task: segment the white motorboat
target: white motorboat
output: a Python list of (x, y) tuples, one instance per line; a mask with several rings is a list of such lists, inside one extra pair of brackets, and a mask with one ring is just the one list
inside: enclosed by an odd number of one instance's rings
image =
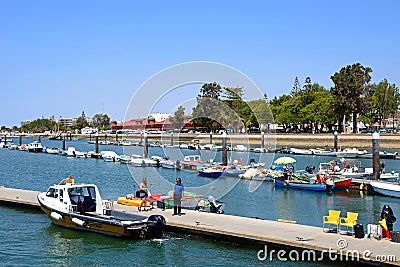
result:
[(342, 158), (356, 158), (361, 156), (367, 153), (369, 153), (365, 150), (361, 151), (356, 148), (345, 148), (344, 150), (336, 152), (336, 156)]
[(207, 144), (203, 145), (200, 145), (200, 149), (205, 150), (214, 150), (212, 149), (216, 146), (213, 144)]
[(267, 151), (265, 148), (261, 147), (257, 148), (256, 148), (252, 151), (255, 153), (266, 153)]
[(74, 229), (81, 231), (90, 231), (117, 237), (142, 238), (156, 238), (158, 239), (162, 237), (165, 224), (165, 220), (163, 216), (157, 215), (146, 216), (113, 210), (113, 201), (106, 201), (102, 199), (97, 186), (93, 184), (75, 184), (71, 177), (62, 181), (56, 185), (50, 186), (47, 192), (40, 193), (37, 198), (41, 208), (50, 218), (51, 222), (57, 225)]
[(88, 157), (86, 152), (79, 151), (75, 151), (75, 154), (76, 158), (87, 158)]
[(313, 155), (320, 156), (336, 156), (337, 152), (336, 151), (326, 150), (317, 148), (315, 149), (309, 149), (312, 153)]
[(314, 153), (311, 150), (307, 149), (291, 148), (290, 147), (290, 152), (291, 154), (304, 155), (311, 155)]
[(180, 162), (178, 159), (177, 161), (171, 160), (164, 160), (162, 161), (161, 162), (161, 167), (169, 169), (176, 169), (180, 170), (181, 168)]
[(51, 154), (59, 154), (60, 149), (58, 148), (46, 148), (46, 153)]
[(120, 142), (120, 145), (125, 146), (131, 146), (134, 144), (130, 141), (128, 141), (124, 140)]
[(188, 145), (188, 149), (193, 150), (199, 150), (200, 149), (200, 145), (197, 143), (192, 143)]
[(242, 145), (238, 144), (240, 145), (236, 145), (233, 149), (235, 151), (240, 152), (244, 152), (248, 151), (248, 148), (246, 146)]
[(179, 148), (182, 149), (188, 149), (189, 147), (189, 145), (185, 143), (183, 143), (179, 145)]
[(370, 184), (373, 188), (375, 192), (380, 193), (380, 194), (392, 197), (396, 197), (399, 198), (400, 196), (400, 184), (398, 183), (391, 183), (387, 182), (373, 181), (374, 182), (370, 182)]
[(109, 162), (118, 162), (120, 158), (120, 156), (114, 151), (101, 151), (101, 155), (104, 161)]
[(75, 147), (68, 147), (66, 151), (64, 151), (64, 155), (67, 157), (75, 157), (75, 153), (76, 151)]
[(157, 165), (157, 161), (147, 158), (143, 158), (143, 157), (139, 155), (133, 154), (132, 156), (131, 154), (131, 159), (130, 164), (135, 167), (152, 167)]
[(43, 152), (43, 148), (41, 143), (37, 141), (32, 142), (27, 145), (27, 150), (28, 152), (32, 152), (36, 153), (39, 152)]
[(11, 150), (17, 150), (18, 148), (18, 146), (16, 144), (12, 143), (8, 143), (8, 148)]

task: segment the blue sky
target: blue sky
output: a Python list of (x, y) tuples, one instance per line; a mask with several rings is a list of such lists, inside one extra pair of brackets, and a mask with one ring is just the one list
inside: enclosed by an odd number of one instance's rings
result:
[[(19, 126), (21, 121), (45, 117), (79, 117), (83, 110), (89, 117), (97, 113), (106, 113), (113, 119), (122, 121), (129, 102), (140, 85), (157, 72), (177, 64), (194, 61), (212, 61), (232, 66), (250, 77), (270, 98), (289, 93), (296, 75), (302, 84), (307, 76), (328, 89), (333, 85), (329, 77), (346, 65), (358, 62), (373, 69), (372, 82), (378, 82), (385, 78), (391, 83), (400, 84), (400, 25), (398, 17), (400, 10), (400, 2), (396, 1), (241, 1), (44, 1), (12, 1), (2, 0), (0, 4), (0, 93), (2, 101), (0, 107), (0, 125)], [(181, 103), (196, 96), (198, 92), (197, 86), (188, 86), (187, 90), (182, 90), (156, 105), (157, 111), (170, 112)]]

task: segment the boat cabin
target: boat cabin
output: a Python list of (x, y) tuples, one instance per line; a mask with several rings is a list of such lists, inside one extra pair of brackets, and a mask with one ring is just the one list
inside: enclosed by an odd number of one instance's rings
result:
[(64, 212), (77, 212), (81, 213), (94, 212), (98, 214), (106, 215), (111, 212), (112, 206), (108, 203), (103, 203), (100, 194), (96, 185), (92, 184), (74, 184), (73, 178), (69, 178), (56, 185), (50, 186), (46, 194), (48, 205), (53, 208)]
[(200, 156), (201, 155), (188, 155), (184, 157), (184, 162), (189, 162), (198, 163), (196, 162), (200, 163), (202, 162)]

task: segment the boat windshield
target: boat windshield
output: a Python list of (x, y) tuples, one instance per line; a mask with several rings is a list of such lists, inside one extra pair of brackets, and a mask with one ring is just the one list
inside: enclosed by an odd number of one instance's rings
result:
[(89, 197), (93, 199), (97, 199), (96, 198), (95, 188), (93, 186), (87, 187), (77, 187), (69, 188), (68, 190), (68, 194), (71, 196), (78, 196)]

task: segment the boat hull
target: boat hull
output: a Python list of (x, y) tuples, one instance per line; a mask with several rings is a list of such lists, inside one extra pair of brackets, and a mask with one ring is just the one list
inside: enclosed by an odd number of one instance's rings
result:
[(400, 186), (399, 184), (395, 184), (378, 182), (370, 182), (370, 185), (373, 187), (374, 191), (380, 194), (387, 196), (393, 197), (400, 198)]
[(203, 177), (214, 178), (219, 178), (219, 177), (224, 175), (226, 172), (225, 170), (219, 171), (208, 171), (205, 169), (203, 169), (198, 171), (199, 175)]
[(283, 180), (275, 179), (275, 186), (281, 187), (285, 187), (287, 188), (304, 190), (313, 191), (328, 192), (334, 189), (334, 185), (332, 186), (324, 184), (316, 183), (315, 184), (296, 182), (287, 182)]
[[(38, 198), (42, 211), (48, 215), (52, 223), (56, 225), (68, 228), (93, 232), (116, 237), (120, 237), (137, 239), (154, 238), (161, 238), (165, 223), (165, 219), (161, 215), (150, 216), (147, 223), (141, 222), (134, 225), (128, 225), (128, 223), (118, 223), (112, 219), (113, 213), (108, 216), (106, 215), (92, 215), (90, 214), (84, 215), (77, 213), (65, 213), (58, 211), (56, 211), (42, 204), (39, 198)], [(60, 219), (54, 217), (51, 213), (56, 213)], [(127, 216), (126, 222), (131, 222)], [(83, 222), (79, 225), (76, 221)], [(115, 213), (117, 211), (111, 211)], [(142, 219), (145, 219), (144, 215)]]
[(28, 152), (37, 153), (39, 153), (43, 152), (43, 148), (28, 148)]
[(347, 189), (350, 185), (352, 181), (352, 178), (343, 178), (335, 180), (334, 181), (335, 186), (334, 189), (337, 190), (343, 190)]

